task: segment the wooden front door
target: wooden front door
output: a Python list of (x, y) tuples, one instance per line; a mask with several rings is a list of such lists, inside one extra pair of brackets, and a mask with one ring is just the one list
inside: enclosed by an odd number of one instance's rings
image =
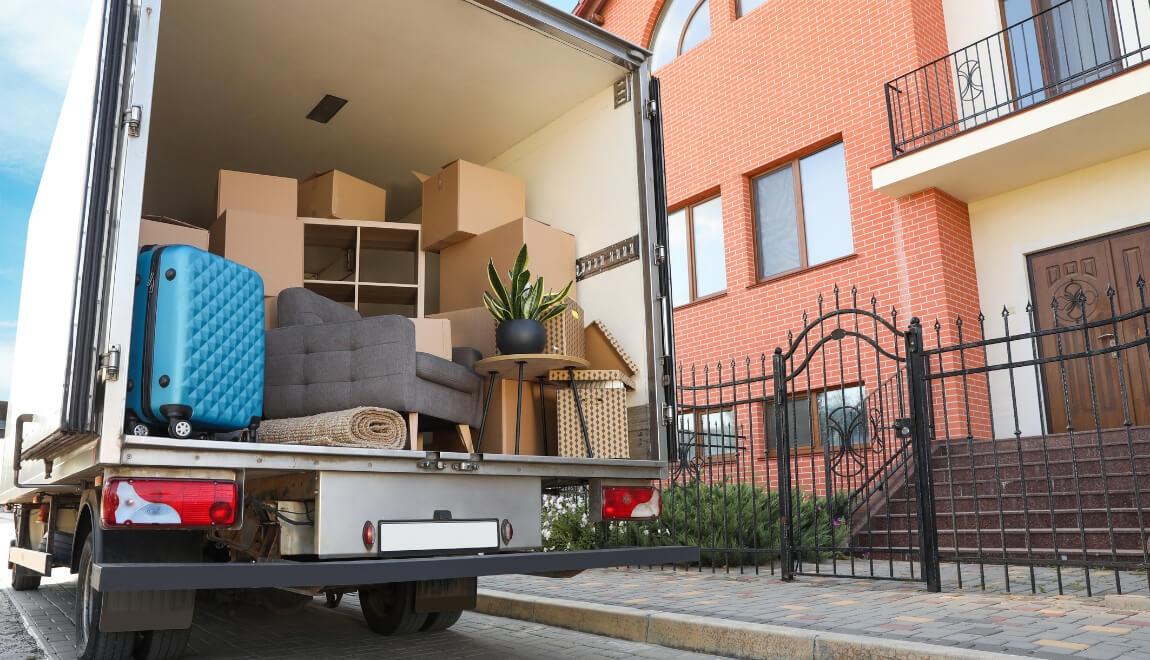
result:
[[(1150, 227), (1143, 227), (1029, 255), (1028, 262), (1039, 329), (1070, 328), (1074, 330), (1043, 337), (1039, 343), (1042, 357), (1055, 358), (1130, 342), (1146, 337), (1145, 319), (1141, 316), (1088, 329), (1087, 324), (1112, 318), (1111, 301), (1106, 291), (1113, 285), (1115, 292), (1113, 313), (1119, 315), (1141, 309), (1144, 305), (1137, 283), (1141, 276), (1150, 277)], [(1145, 345), (1099, 356), (1070, 358), (1046, 364), (1041, 370), (1050, 433), (1123, 427), (1128, 418), (1133, 425), (1150, 425), (1150, 353)]]

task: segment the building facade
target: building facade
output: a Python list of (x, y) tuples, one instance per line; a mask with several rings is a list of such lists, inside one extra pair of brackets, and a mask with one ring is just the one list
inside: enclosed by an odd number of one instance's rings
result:
[[(742, 413), (715, 399), (715, 383), (768, 374), (773, 349), (787, 346), (804, 325), (836, 306), (874, 308), (903, 330), (912, 316), (922, 318), (930, 341), (951, 344), (1054, 325), (1059, 314), (1048, 303), (1086, 291), (1089, 320), (1106, 314), (1107, 287), (1117, 286), (1119, 312), (1139, 308), (1137, 280), (1150, 242), (1150, 125), (1150, 33), (1150, 2), (1144, 0), (850, 0), (831, 3), (793, 0), (583, 0), (575, 12), (654, 52), (653, 74), (661, 80), (677, 346), (685, 406), (687, 427), (719, 427), (765, 460), (770, 453), (770, 394), (728, 397), (760, 400)], [(964, 402), (946, 421), (949, 436), (983, 439), (1064, 431), (1069, 425), (1109, 428), (1150, 420), (1150, 351), (1120, 357), (1124, 393), (1101, 392), (1094, 381), (1118, 382), (1117, 366), (1107, 363), (1096, 373), (1059, 377), (1049, 367), (992, 371), (967, 382), (940, 382), (932, 396)], [(810, 447), (831, 442), (825, 392), (848, 385), (860, 401), (881, 389), (884, 373), (871, 368), (849, 347), (795, 381)], [(1004, 360), (1008, 342), (939, 358), (940, 370)], [(1031, 340), (1008, 349), (1014, 362), (1052, 353), (1054, 347)], [(1141, 333), (1134, 320), (1114, 332), (1095, 331), (1094, 342), (1122, 343)], [(821, 485), (826, 466), (813, 459), (805, 479)], [(1064, 301), (1061, 323), (1074, 322)]]

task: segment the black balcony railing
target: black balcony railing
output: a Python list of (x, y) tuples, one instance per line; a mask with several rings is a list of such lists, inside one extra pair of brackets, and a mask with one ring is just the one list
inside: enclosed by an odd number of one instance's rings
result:
[(1065, 0), (1005, 29), (888, 82), (885, 87), (892, 155), (896, 157), (1017, 111), (1053, 99), (1078, 88), (1150, 61), (1150, 0)]

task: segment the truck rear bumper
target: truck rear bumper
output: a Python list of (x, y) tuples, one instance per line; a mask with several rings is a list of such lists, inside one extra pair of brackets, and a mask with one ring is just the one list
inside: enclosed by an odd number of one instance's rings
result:
[(261, 563), (105, 563), (93, 565), (93, 587), (101, 592), (322, 586), (343, 587), (357, 585), (508, 574), (546, 573), (631, 565), (685, 564), (700, 561), (700, 550), (694, 547), (671, 546), (644, 548), (622, 548), (561, 552), (535, 552), (503, 553), (479, 556), (455, 556), (424, 558), (306, 562), (281, 561)]

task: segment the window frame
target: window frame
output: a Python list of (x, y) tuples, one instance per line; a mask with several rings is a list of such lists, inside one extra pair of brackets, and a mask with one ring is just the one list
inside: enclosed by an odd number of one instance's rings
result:
[[(865, 380), (847, 384), (818, 388), (795, 393), (788, 396), (787, 402), (805, 401), (810, 415), (812, 437), (809, 443), (798, 447), (792, 443), (791, 452), (792, 456), (805, 456), (815, 453), (822, 453), (824, 449), (822, 424), (818, 404), (819, 397), (835, 392), (858, 389), (861, 395), (860, 401), (863, 405), (863, 412), (865, 416), (867, 395)], [(764, 402), (764, 414), (767, 421), (765, 440), (768, 456), (777, 457), (773, 425), (775, 420), (771, 411), (776, 404), (773, 396)], [(866, 434), (865, 446), (870, 447), (874, 442), (869, 426), (863, 426)], [(835, 445), (831, 445), (832, 452)]]
[[(675, 45), (673, 57), (659, 67), (661, 68), (667, 66), (683, 55), (682, 48), (686, 33), (702, 7), (707, 3), (709, 9), (709, 0), (696, 0), (695, 4), (688, 13), (680, 29)], [(659, 13), (647, 44), (648, 48), (653, 51), (656, 41), (663, 26), (662, 24), (671, 5), (678, 0), (664, 0), (659, 9)], [(713, 26), (709, 26), (707, 37), (698, 43), (699, 46), (713, 35)]]
[[(704, 461), (726, 461), (738, 459), (740, 448), (740, 438), (751, 440), (741, 435), (739, 426), (737, 422), (737, 413), (733, 405), (724, 406), (718, 405), (712, 407), (706, 407), (694, 408), (689, 411), (682, 411), (677, 414), (680, 419), (687, 418), (692, 419), (692, 429), (685, 429), (680, 427), (676, 428), (676, 434), (690, 433), (692, 437), (691, 445), (693, 449), (692, 453), (695, 460)], [(734, 433), (728, 437), (722, 434), (708, 433), (701, 430), (703, 418), (717, 414), (730, 414)], [(729, 437), (734, 440), (733, 446), (728, 447), (724, 444), (720, 447), (726, 450), (708, 454), (706, 444), (700, 444), (700, 439), (705, 435), (717, 435), (721, 438)], [(681, 446), (682, 442), (676, 445)]]
[[(846, 165), (845, 142), (840, 135), (791, 155), (747, 176), (751, 204), (750, 208), (752, 217), (755, 266), (755, 283), (759, 284), (769, 282), (811, 269), (834, 263), (851, 257), (856, 254), (853, 237), (853, 213), (848, 209), (852, 238), (852, 247), (849, 253), (814, 264), (809, 263), (805, 217), (802, 195), (801, 160), (839, 145), (843, 145), (843, 165), (845, 171)], [(761, 275), (762, 256), (760, 244), (760, 228), (756, 189), (755, 184), (759, 179), (783, 170), (787, 166), (792, 167), (792, 177), (800, 262), (799, 266), (765, 276)], [(850, 203), (848, 178), (848, 204)]]
[[(721, 191), (715, 191), (700, 198), (695, 198), (695, 201), (685, 202), (668, 210), (668, 221), (671, 215), (680, 211), (684, 211), (686, 230), (688, 269), (688, 300), (677, 305), (673, 304), (673, 309), (683, 308), (698, 302), (712, 299), (725, 295), (730, 286), (729, 279), (723, 289), (700, 296), (697, 295), (696, 259), (694, 223), (694, 208), (718, 199), (722, 199)], [(726, 267), (726, 234), (724, 230), (723, 240), (724, 256), (723, 262), (724, 276)]]
[(749, 10), (744, 10), (744, 0), (736, 0), (736, 19), (749, 15), (766, 4), (770, 0), (761, 0), (758, 5)]

